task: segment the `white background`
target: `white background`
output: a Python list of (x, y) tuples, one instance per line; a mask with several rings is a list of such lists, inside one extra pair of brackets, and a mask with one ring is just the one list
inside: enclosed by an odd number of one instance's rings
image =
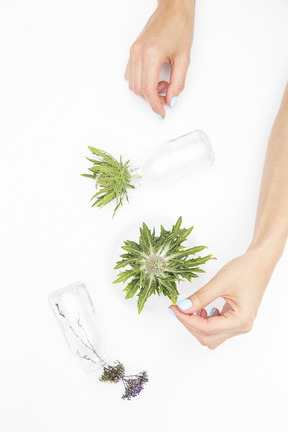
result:
[[(203, 0), (197, 2), (195, 34), (186, 88), (174, 110), (169, 110), (165, 121), (160, 122), (145, 103), (130, 92), (123, 77), (130, 47), (155, 7), (156, 1), (123, 1), (68, 0), (32, 1), (0, 0), (0, 173), (1, 195), (0, 206), (1, 302), (0, 432), (24, 430), (35, 432), (131, 430), (211, 430), (222, 431), (287, 430), (287, 300), (287, 248), (275, 270), (251, 333), (229, 341), (213, 352), (203, 347), (169, 314), (138, 316), (135, 310), (118, 301), (106, 272), (109, 246), (119, 231), (132, 220), (153, 215), (175, 219), (182, 214), (185, 226), (194, 225), (195, 236), (219, 259), (205, 265), (204, 284), (229, 260), (246, 251), (252, 236), (262, 169), (269, 134), (288, 77), (288, 3), (284, 0), (217, 1)], [(90, 209), (89, 200), (94, 190), (92, 183), (78, 174), (87, 171), (87, 145), (94, 145), (128, 157), (149, 152), (159, 143), (200, 127), (208, 134), (215, 150), (216, 162), (214, 166), (191, 177), (162, 188), (142, 188), (112, 222), (110, 209)], [(151, 380), (139, 397), (129, 402), (120, 400), (122, 385), (99, 384), (97, 374), (85, 374), (68, 349), (47, 301), (50, 292), (78, 280), (85, 282), (94, 302), (109, 355), (124, 361), (131, 372), (146, 368)]]

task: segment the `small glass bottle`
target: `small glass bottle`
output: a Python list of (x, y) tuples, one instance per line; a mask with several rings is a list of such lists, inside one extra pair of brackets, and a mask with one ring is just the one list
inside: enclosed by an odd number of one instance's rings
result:
[(49, 297), (49, 301), (52, 309), (59, 323), (71, 351), (81, 360), (86, 371), (97, 370), (105, 364), (104, 359), (98, 354), (101, 347), (101, 343), (97, 328), (93, 303), (88, 293), (84, 284), (79, 281), (73, 284), (53, 292)]
[(141, 186), (142, 183), (163, 184), (177, 180), (183, 177), (188, 176), (213, 164), (215, 159), (212, 146), (206, 134), (200, 130), (196, 130), (156, 146), (149, 156), (140, 163), (138, 173), (142, 177), (139, 181)]

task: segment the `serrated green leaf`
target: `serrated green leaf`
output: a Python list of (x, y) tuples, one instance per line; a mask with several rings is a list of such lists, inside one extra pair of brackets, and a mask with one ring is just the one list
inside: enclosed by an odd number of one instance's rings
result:
[(122, 268), (128, 265), (130, 265), (134, 263), (137, 264), (138, 262), (139, 261), (135, 258), (129, 258), (131, 259), (127, 259), (117, 262), (115, 267), (113, 268), (116, 269)]
[(95, 175), (90, 174), (92, 175), (88, 174), (81, 174), (81, 176), (90, 178), (95, 179)]
[(121, 272), (118, 274), (118, 278), (114, 281), (112, 282), (115, 283), (126, 282), (128, 279), (134, 275), (134, 272), (129, 271), (131, 270), (127, 270), (122, 272)]
[(138, 295), (138, 303), (137, 301), (138, 309), (138, 314), (140, 314), (143, 309), (145, 303), (149, 296), (151, 287), (153, 281), (153, 277), (150, 276), (149, 278), (145, 278), (140, 292)]
[(139, 288), (139, 278), (136, 278), (132, 280), (132, 281), (128, 283), (126, 288), (125, 289), (125, 290), (127, 293), (124, 299), (133, 298)]
[(113, 165), (117, 167), (119, 163), (118, 162), (117, 160), (108, 153), (104, 151), (91, 146), (88, 146), (89, 149), (93, 154), (98, 156), (102, 158), (107, 162), (108, 162)]
[(196, 247), (190, 248), (183, 251), (181, 251), (174, 253), (171, 255), (169, 255), (169, 259), (184, 257), (193, 254), (195, 254), (201, 251), (206, 248), (208, 247), (204, 246), (198, 246)]

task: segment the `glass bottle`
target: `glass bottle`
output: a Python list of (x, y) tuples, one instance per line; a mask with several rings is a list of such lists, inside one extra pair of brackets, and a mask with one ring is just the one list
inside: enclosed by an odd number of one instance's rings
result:
[(208, 167), (214, 163), (215, 158), (212, 146), (206, 134), (202, 130), (197, 130), (155, 146), (155, 149), (148, 156), (148, 157), (139, 163), (139, 169), (134, 172), (142, 177), (140, 180), (136, 178), (135, 183), (141, 185), (142, 183), (163, 184), (171, 182), (190, 175), (198, 171)]
[(97, 329), (98, 327), (96, 323), (94, 307), (91, 299), (84, 284), (79, 281), (73, 284), (53, 292), (49, 297), (49, 302), (52, 309), (64, 334), (66, 340), (71, 351), (81, 360), (86, 371), (97, 370), (105, 364), (104, 359), (98, 354), (101, 347), (101, 341)]

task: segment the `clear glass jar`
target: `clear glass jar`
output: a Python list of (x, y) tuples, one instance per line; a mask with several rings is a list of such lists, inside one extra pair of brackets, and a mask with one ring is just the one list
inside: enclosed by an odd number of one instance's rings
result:
[(215, 158), (212, 146), (206, 134), (200, 130), (196, 130), (156, 146), (146, 159), (140, 162), (138, 172), (141, 176), (140, 183), (164, 184), (173, 181), (175, 181), (183, 177), (188, 176), (198, 171), (208, 167), (214, 163)]
[(79, 281), (73, 284), (53, 292), (49, 297), (49, 301), (52, 309), (59, 323), (64, 335), (70, 349), (81, 361), (86, 371), (96, 370), (103, 366), (105, 362), (103, 358), (98, 354), (101, 349), (101, 341), (97, 329), (94, 306), (84, 284)]

